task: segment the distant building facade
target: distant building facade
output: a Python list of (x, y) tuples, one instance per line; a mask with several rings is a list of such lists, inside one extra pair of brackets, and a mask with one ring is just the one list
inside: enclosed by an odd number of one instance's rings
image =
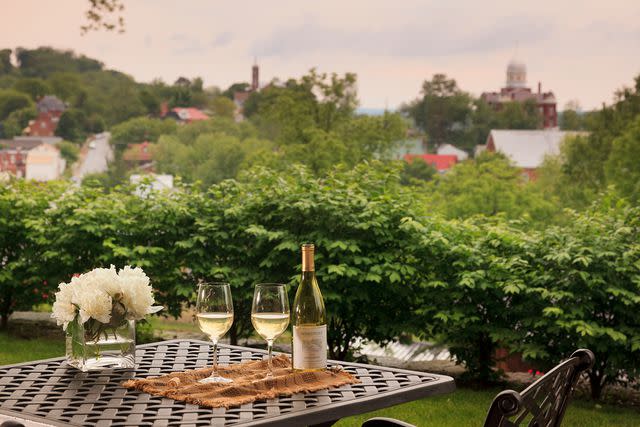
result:
[(526, 64), (513, 60), (507, 65), (506, 82), (506, 87), (504, 87), (498, 92), (486, 92), (482, 93), (481, 98), (495, 110), (498, 111), (502, 108), (504, 104), (511, 102), (524, 102), (528, 100), (534, 100), (543, 119), (542, 124), (543, 129), (556, 128), (558, 125), (557, 108), (555, 95), (551, 92), (542, 92), (541, 83), (538, 83), (538, 88), (537, 92), (532, 92), (531, 88), (527, 87), (527, 73)]
[(26, 133), (30, 136), (38, 136), (49, 137), (54, 136), (59, 120), (66, 107), (63, 101), (54, 96), (48, 95), (41, 98), (37, 103), (37, 110), (38, 114), (36, 119), (30, 121)]
[(252, 67), (252, 76), (251, 83), (248, 89), (243, 91), (237, 91), (233, 93), (233, 100), (236, 106), (235, 121), (242, 121), (244, 118), (243, 112), (244, 104), (252, 93), (260, 90), (259, 75), (259, 67), (256, 62)]
[(123, 161), (130, 167), (148, 167), (153, 161), (153, 157), (152, 148), (153, 146), (150, 142), (146, 141), (145, 142), (139, 143), (128, 144), (127, 148), (122, 155)]
[(191, 107), (185, 108), (179, 107), (175, 107), (163, 115), (164, 118), (172, 118), (181, 123), (188, 124), (197, 121), (206, 120), (210, 119), (208, 115), (199, 109)]

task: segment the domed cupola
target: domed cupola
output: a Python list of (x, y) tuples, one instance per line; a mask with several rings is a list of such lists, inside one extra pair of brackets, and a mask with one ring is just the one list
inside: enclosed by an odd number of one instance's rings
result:
[(509, 62), (507, 69), (507, 77), (506, 86), (509, 88), (522, 88), (526, 86), (526, 72), (527, 72), (525, 64), (516, 60), (513, 60)]

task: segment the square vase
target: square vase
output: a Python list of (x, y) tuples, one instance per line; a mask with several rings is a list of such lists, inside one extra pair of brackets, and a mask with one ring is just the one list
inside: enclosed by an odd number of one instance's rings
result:
[[(66, 351), (67, 364), (84, 372), (98, 370), (114, 368), (135, 368), (135, 320), (126, 320), (116, 326), (108, 325), (91, 320), (85, 325), (76, 320), (67, 326)], [(90, 321), (94, 323), (89, 326)]]

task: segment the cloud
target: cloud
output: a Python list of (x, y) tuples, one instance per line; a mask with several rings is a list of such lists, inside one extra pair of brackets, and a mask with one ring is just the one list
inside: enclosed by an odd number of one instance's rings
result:
[(233, 34), (229, 32), (223, 32), (215, 36), (211, 44), (211, 47), (217, 48), (218, 47), (222, 47), (227, 45), (231, 43), (233, 39)]
[(174, 33), (170, 35), (169, 40), (171, 47), (171, 55), (187, 55), (204, 53), (207, 49), (198, 38), (192, 36), (184, 33)]
[(359, 55), (371, 55), (397, 57), (426, 57), (454, 55), (471, 53), (480, 54), (535, 43), (551, 37), (555, 27), (550, 19), (521, 16), (509, 16), (501, 19), (494, 19), (479, 28), (475, 28), (462, 22), (452, 25), (448, 22), (435, 20), (420, 25), (398, 26), (385, 29), (352, 29), (334, 28), (312, 21), (300, 25), (278, 30), (265, 39), (255, 42), (251, 47), (251, 54), (262, 57), (271, 56), (285, 58), (312, 52), (344, 53)]

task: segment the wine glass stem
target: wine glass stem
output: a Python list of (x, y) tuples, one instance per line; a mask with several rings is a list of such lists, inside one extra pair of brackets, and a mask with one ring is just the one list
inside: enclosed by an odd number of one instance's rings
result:
[(272, 354), (273, 340), (267, 340), (268, 346), (268, 375), (270, 378), (273, 374), (272, 361)]
[(216, 377), (218, 376), (217, 367), (217, 348), (218, 342), (217, 340), (213, 340), (213, 370), (211, 376), (212, 377)]

